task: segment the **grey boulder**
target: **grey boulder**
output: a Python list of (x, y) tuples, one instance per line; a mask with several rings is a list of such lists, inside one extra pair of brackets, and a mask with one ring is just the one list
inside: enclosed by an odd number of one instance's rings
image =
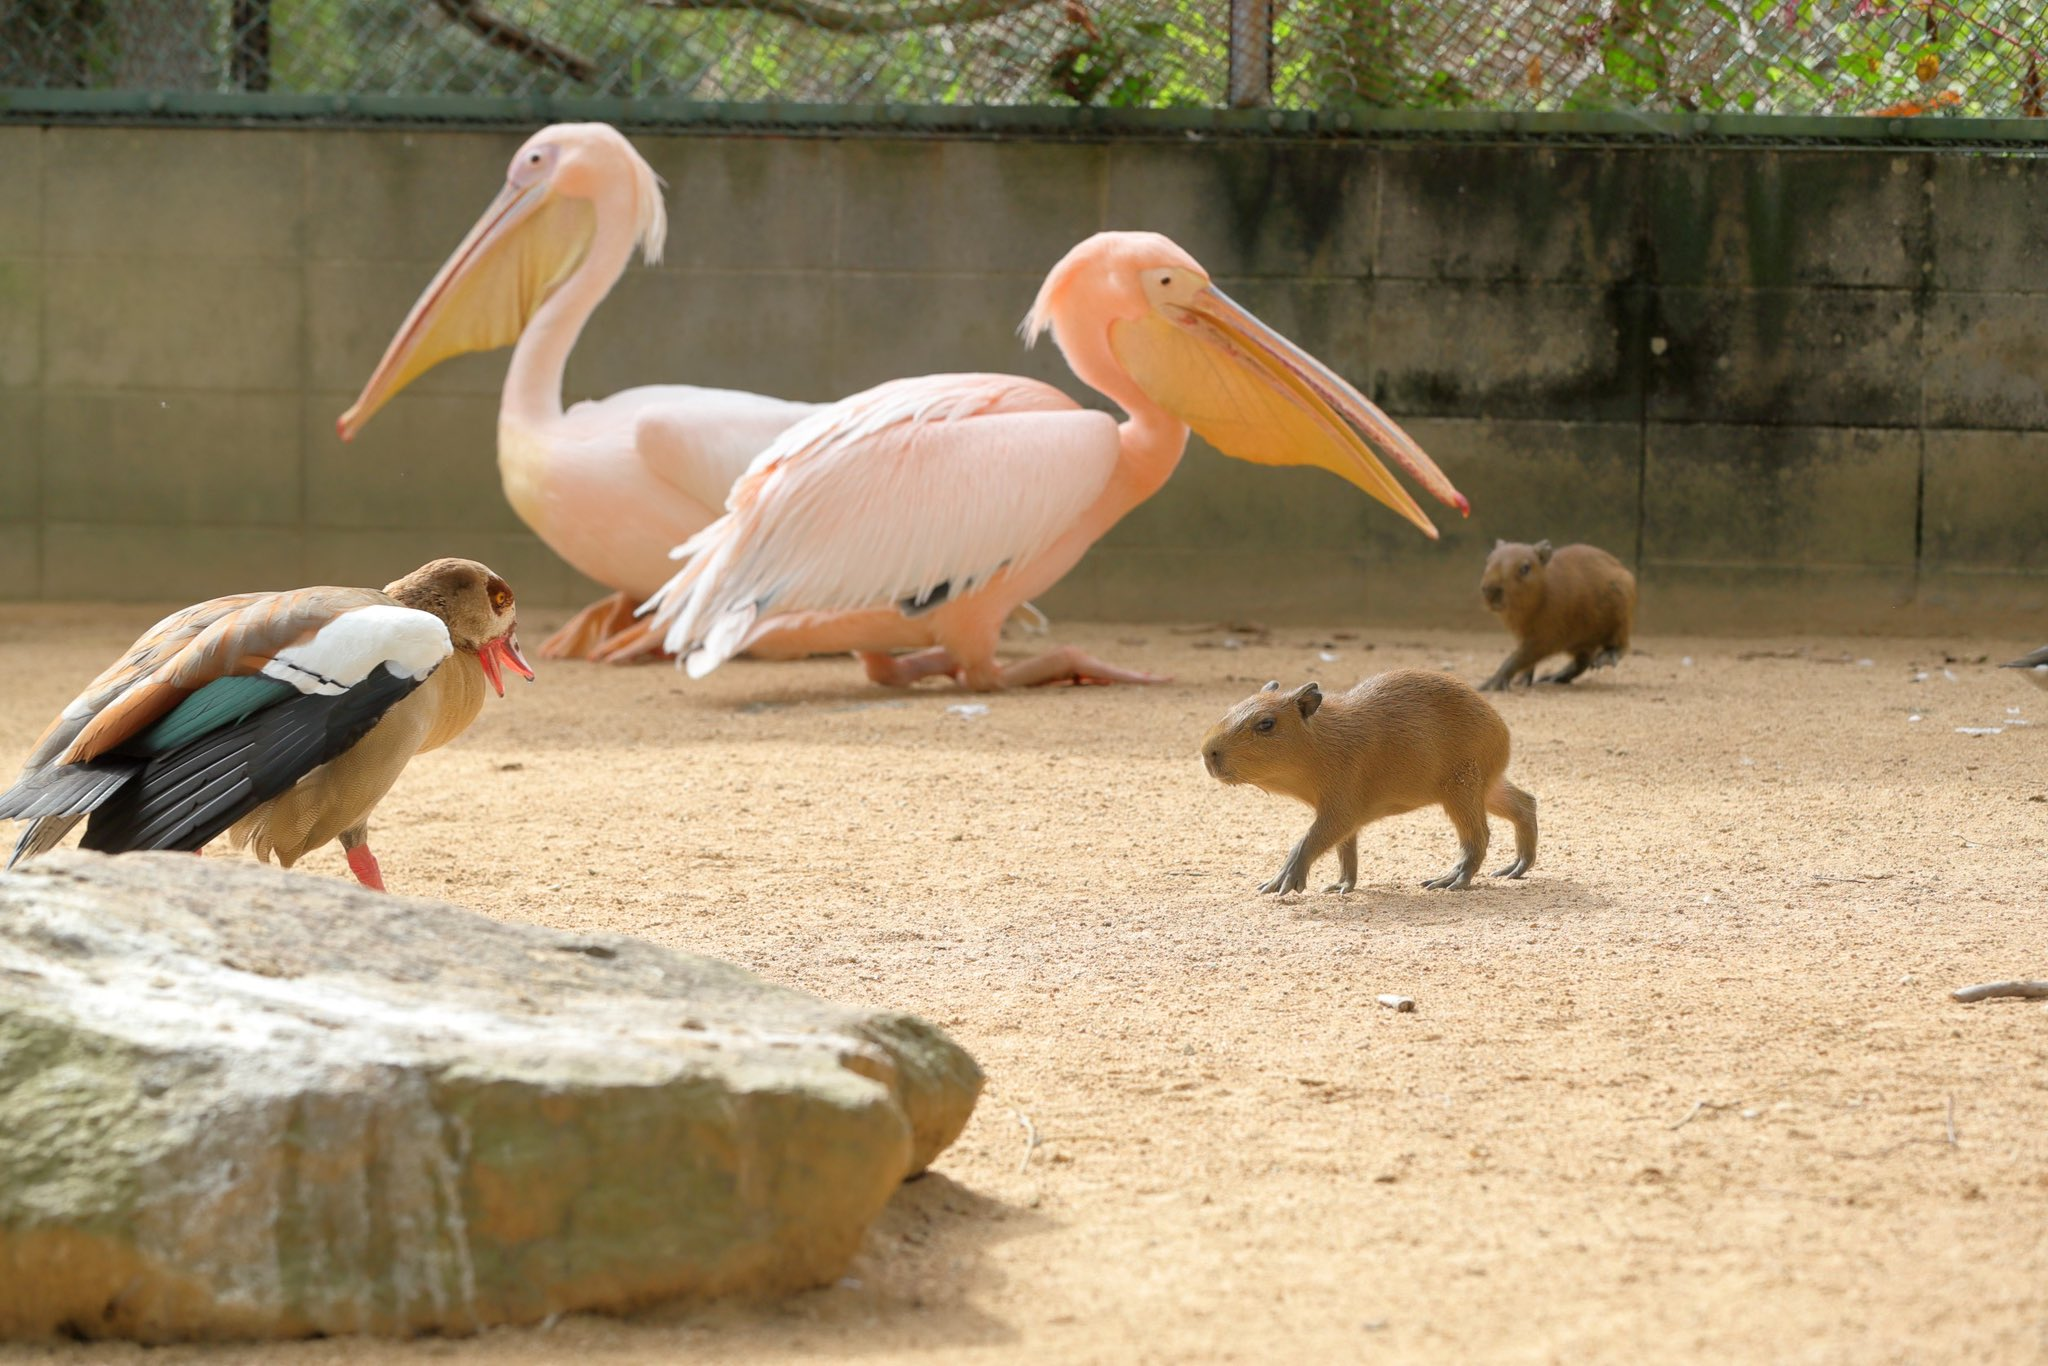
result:
[(912, 1016), (845, 1007), (765, 983), (740, 969), (623, 937), (556, 933), (252, 863), (168, 854), (111, 858), (69, 853), (0, 876), (0, 1336), (78, 1335), (159, 1341), (346, 1333), (466, 1332), (577, 1309), (626, 1310), (672, 1297), (785, 1292), (834, 1280), (897, 1185), (929, 1164), (965, 1126), (982, 1082), (975, 1061), (934, 1027)]

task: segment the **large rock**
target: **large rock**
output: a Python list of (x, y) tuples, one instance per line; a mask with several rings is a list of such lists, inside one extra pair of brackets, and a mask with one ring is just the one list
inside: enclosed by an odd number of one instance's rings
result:
[(982, 1075), (964, 1051), (919, 1018), (844, 1007), (765, 983), (738, 968), (614, 936), (559, 934), (245, 862), (172, 855), (63, 855), (0, 877), (0, 1335), (76, 1334), (161, 1340), (326, 1333), (463, 1332), (579, 1308), (628, 1309), (670, 1296), (784, 1291), (836, 1278), (891, 1192), (956, 1137), (974, 1106)]

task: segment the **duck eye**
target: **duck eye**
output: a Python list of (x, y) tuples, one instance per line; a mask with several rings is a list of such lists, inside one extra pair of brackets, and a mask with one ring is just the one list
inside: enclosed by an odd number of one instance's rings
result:
[(1260, 733), (1271, 732), (1275, 727), (1275, 717), (1268, 715), (1260, 718), (1255, 724), (1254, 730)]

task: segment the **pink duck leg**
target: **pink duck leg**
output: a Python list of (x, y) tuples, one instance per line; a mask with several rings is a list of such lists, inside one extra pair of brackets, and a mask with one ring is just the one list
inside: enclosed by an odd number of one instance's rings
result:
[(367, 888), (379, 891), (386, 891), (378, 861), (367, 845), (363, 843), (346, 849), (346, 857), (349, 868), (360, 883)]

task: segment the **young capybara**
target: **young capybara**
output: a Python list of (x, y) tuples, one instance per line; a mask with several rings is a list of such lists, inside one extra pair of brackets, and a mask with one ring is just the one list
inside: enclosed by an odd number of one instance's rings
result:
[(1489, 845), (1488, 811), (1508, 818), (1516, 829), (1516, 859), (1493, 876), (1519, 878), (1534, 864), (1537, 839), (1536, 800), (1505, 780), (1511, 739), (1504, 720), (1469, 684), (1448, 674), (1406, 669), (1385, 672), (1327, 699), (1314, 682), (1282, 693), (1276, 681), (1231, 709), (1201, 742), (1207, 771), (1226, 784), (1246, 783), (1300, 800), (1315, 809), (1314, 821), (1275, 877), (1259, 888), (1266, 893), (1302, 890), (1315, 860), (1334, 846), (1340, 854), (1340, 880), (1325, 890), (1348, 893), (1357, 881), (1357, 831), (1372, 821), (1440, 804), (1458, 831), (1461, 849), (1458, 865), (1423, 886), (1457, 891), (1468, 886)]
[(1516, 638), (1516, 647), (1480, 689), (1500, 691), (1516, 681), (1533, 681), (1536, 664), (1557, 653), (1570, 654), (1571, 662), (1541, 682), (1567, 684), (1589, 668), (1617, 663), (1629, 645), (1636, 594), (1635, 578), (1614, 556), (1592, 545), (1576, 544), (1554, 549), (1547, 539), (1531, 545), (1500, 540), (1491, 553), (1481, 580), (1481, 598)]

